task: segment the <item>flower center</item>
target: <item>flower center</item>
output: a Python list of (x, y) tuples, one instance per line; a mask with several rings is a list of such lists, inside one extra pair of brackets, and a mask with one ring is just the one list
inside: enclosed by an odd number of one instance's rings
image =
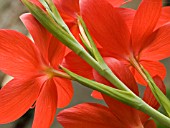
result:
[(54, 77), (59, 77), (68, 79), (72, 79), (71, 76), (70, 76), (67, 74), (61, 71), (53, 69), (52, 67), (47, 67), (47, 69), (46, 67), (44, 71), (48, 78), (50, 79)]

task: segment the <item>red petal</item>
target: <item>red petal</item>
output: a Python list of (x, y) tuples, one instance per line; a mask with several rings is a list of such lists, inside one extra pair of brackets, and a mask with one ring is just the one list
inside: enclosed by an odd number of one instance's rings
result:
[(130, 0), (108, 0), (107, 1), (111, 3), (109, 4), (112, 4), (115, 8), (115, 6), (119, 6), (118, 7), (126, 3), (132, 1)]
[(41, 53), (48, 64), (48, 49), (50, 41), (52, 36), (38, 21), (30, 14), (26, 13), (27, 14), (24, 14), (20, 17), (22, 21), (30, 33), (33, 38), (35, 43), (39, 49)]
[(40, 94), (38, 98), (36, 103), (35, 114), (33, 124), (33, 126), (31, 127), (36, 128), (49, 128), (51, 125), (55, 117), (57, 106), (57, 90), (55, 84), (53, 80), (47, 80), (44, 84)]
[(75, 73), (87, 78), (92, 79), (93, 79), (92, 71), (92, 67), (86, 62), (73, 52), (70, 52), (65, 58), (64, 62), (62, 64), (63, 66), (74, 72), (75, 72)]
[(77, 24), (74, 24), (70, 29), (72, 33), (79, 43), (80, 42), (82, 44), (83, 44), (80, 38), (80, 33), (79, 28)]
[(62, 108), (68, 105), (70, 102), (73, 96), (73, 89), (71, 81), (66, 79), (58, 78), (53, 78), (57, 88), (58, 100), (58, 107), (61, 108)]
[(103, 97), (102, 94), (99, 92), (95, 90), (94, 89), (91, 95), (93, 97), (97, 99), (101, 99), (102, 101)]
[(170, 21), (170, 14), (169, 16), (170, 12), (170, 7), (168, 6), (162, 8), (162, 12), (158, 22), (156, 28), (158, 28), (163, 25)]
[(129, 68), (133, 74), (135, 78), (135, 79), (137, 82), (138, 83), (145, 86), (147, 85), (146, 81), (144, 79), (138, 72), (135, 68), (130, 66)]
[(56, 6), (59, 7), (60, 10), (63, 14), (63, 12), (67, 14), (68, 16), (72, 16), (72, 17), (76, 18), (78, 13), (79, 13), (79, 0), (53, 0)]
[(154, 32), (148, 41), (146, 41), (147, 45), (145, 49), (143, 49), (140, 55), (140, 58), (146, 60), (153, 60), (151, 61), (157, 60), (155, 61), (159, 60), (164, 59), (170, 56), (170, 50), (169, 52), (170, 46), (170, 42), (169, 44), (170, 36), (170, 35), (166, 33), (170, 33), (170, 24), (168, 24), (166, 25), (161, 27), (156, 31)]
[(53, 0), (54, 3), (59, 11), (61, 16), (65, 22), (69, 27), (70, 28), (76, 24), (77, 24), (77, 14), (79, 14), (79, 0)]
[[(158, 75), (162, 78), (160, 79), (164, 79), (166, 74), (166, 70), (163, 64), (159, 62), (155, 61), (152, 61), (144, 60), (139, 63), (149, 72), (152, 77), (156, 75)], [(135, 70), (134, 75), (137, 82), (141, 84), (146, 86), (147, 84), (146, 82), (139, 73)]]
[(27, 28), (31, 34), (35, 42), (35, 43), (41, 52), (41, 53), (48, 64), (50, 62), (53, 67), (57, 67), (58, 69), (58, 64), (61, 63), (62, 60), (64, 56), (65, 52), (65, 46), (61, 43), (60, 43), (58, 39), (57, 39), (48, 32), (31, 14), (25, 14), (20, 17)]
[(66, 46), (65, 46), (60, 42), (59, 41), (58, 39), (57, 39), (53, 36), (50, 41), (49, 44), (50, 42), (48, 50), (48, 57), (49, 61), (53, 67), (54, 68), (58, 69), (58, 66), (62, 61), (64, 57), (66, 50)]
[(135, 109), (125, 104), (120, 102), (120, 101), (114, 99), (106, 95), (103, 95), (103, 97), (105, 101), (114, 115), (119, 118), (120, 121), (121, 119), (121, 123), (130, 128), (131, 126), (132, 128), (135, 127), (133, 128), (137, 127), (142, 126), (138, 113), (139, 112)]
[(149, 120), (144, 124), (144, 128), (157, 128), (156, 124), (155, 124), (154, 120)]
[[(157, 110), (158, 109), (160, 105), (159, 104), (152, 93), (152, 92), (149, 87), (150, 86), (147, 86), (145, 92), (144, 93), (143, 100), (152, 107), (156, 109)], [(166, 87), (163, 82), (161, 78), (158, 76), (154, 76), (153, 79), (154, 80), (156, 84), (165, 95), (166, 92)], [(146, 114), (142, 112), (139, 112), (141, 120), (143, 123), (144, 124), (149, 118), (150, 117)]]
[(0, 30), (0, 70), (1, 70), (7, 74), (8, 74), (15, 77), (26, 77), (35, 75), (39, 72), (36, 72), (41, 69), (40, 55), (34, 44), (25, 36), (15, 31), (9, 30)]
[(138, 54), (143, 47), (144, 43), (146, 39), (153, 31), (157, 23), (161, 13), (162, 4), (162, 0), (143, 0), (138, 9), (137, 10), (134, 20), (132, 30), (132, 44), (135, 54)]
[(133, 23), (134, 17), (136, 12), (137, 11), (132, 9), (126, 8), (116, 8), (121, 16), (122, 16), (123, 19), (126, 23), (129, 29), (129, 31), (131, 31)]
[[(102, 57), (111, 57), (123, 62), (127, 62), (127, 59), (126, 58), (122, 58), (122, 57), (118, 55), (113, 53), (113, 51), (107, 51), (109, 50), (102, 48), (100, 48), (98, 49)], [(129, 65), (129, 62), (128, 63)]]
[(62, 111), (58, 114), (57, 119), (63, 126), (65, 128), (114, 128), (124, 128), (121, 122), (110, 112), (108, 108), (102, 105), (93, 103), (82, 103), (84, 104), (80, 104), (68, 109)]
[(1, 124), (6, 123), (12, 122), (20, 117), (24, 114), (25, 114), (28, 109), (32, 106), (38, 96), (40, 90), (40, 86), (38, 82), (34, 80), (27, 81), (15, 79), (12, 80), (0, 90), (0, 122)]
[(108, 1), (98, 0), (81, 0), (80, 5), (82, 15), (85, 22), (92, 36), (93, 37), (94, 37), (101, 46), (109, 51), (113, 51), (113, 53), (118, 54), (124, 57), (128, 55), (126, 54), (129, 54), (129, 48), (130, 40), (129, 42), (130, 34), (127, 26), (125, 23), (122, 18), (117, 11)]

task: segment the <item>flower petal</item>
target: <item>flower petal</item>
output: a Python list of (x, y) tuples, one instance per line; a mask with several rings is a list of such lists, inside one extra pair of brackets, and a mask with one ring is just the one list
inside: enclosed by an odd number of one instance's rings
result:
[(148, 41), (146, 41), (147, 45), (146, 43), (145, 49), (142, 50), (140, 56), (141, 59), (148, 60), (157, 61), (163, 59), (164, 59), (170, 56), (170, 50), (169, 52), (170, 46), (170, 42), (169, 44), (170, 36), (170, 35), (166, 33), (170, 33), (170, 23), (169, 23), (163, 26), (158, 29), (153, 33)]
[(90, 95), (93, 97), (100, 100), (103, 100), (103, 96), (102, 95), (99, 91), (93, 90), (92, 94)]
[(59, 11), (60, 14), (62, 18), (68, 26), (70, 28), (71, 28), (75, 25), (77, 25), (77, 14), (78, 16), (80, 11), (79, 8), (79, 0), (53, 0), (54, 3)]
[(102, 105), (93, 103), (82, 103), (84, 104), (80, 104), (68, 109), (66, 109), (60, 112), (57, 116), (57, 120), (61, 123), (64, 128), (113, 128), (114, 125), (114, 128), (124, 128), (121, 122), (110, 112), (108, 108)]
[(58, 97), (58, 101), (57, 105), (58, 103), (58, 108), (62, 108), (68, 105), (70, 102), (73, 96), (73, 89), (71, 81), (63, 78), (53, 78), (56, 85)]
[(5, 73), (15, 77), (19, 77), (21, 76), (22, 78), (25, 77), (36, 75), (41, 68), (42, 63), (40, 59), (40, 55), (37, 49), (33, 43), (25, 36), (20, 33), (17, 32), (12, 30), (0, 30), (0, 70), (1, 70)]
[(71, 26), (70, 30), (75, 38), (77, 39), (77, 41), (81, 43), (82, 44), (83, 44), (80, 37), (80, 33), (79, 28), (77, 24), (75, 24)]
[(134, 20), (132, 30), (132, 45), (136, 56), (136, 54), (138, 54), (143, 47), (144, 43), (146, 39), (153, 31), (157, 23), (161, 13), (162, 4), (162, 0), (143, 0), (140, 5), (138, 9), (137, 10)]
[(130, 33), (127, 26), (125, 22), (119, 14), (117, 10), (107, 1), (99, 0), (81, 0), (80, 3), (80, 8), (82, 16), (91, 34), (102, 47), (110, 51), (112, 51), (116, 54), (118, 54), (122, 56), (123, 57), (127, 56), (128, 53), (129, 55), (130, 37)]
[(58, 7), (61, 13), (62, 15), (62, 13), (66, 13), (66, 15), (71, 16), (75, 18), (77, 17), (77, 14), (79, 14), (79, 0), (53, 0), (56, 6), (57, 7)]
[(30, 33), (35, 43), (39, 49), (41, 53), (46, 60), (47, 64), (48, 62), (48, 51), (49, 45), (52, 35), (37, 21), (32, 15), (32, 14), (27, 13), (22, 15), (21, 14), (20, 18)]
[(50, 61), (50, 63), (53, 67), (57, 67), (58, 69), (58, 64), (61, 63), (62, 60), (64, 56), (65, 52), (65, 48), (66, 48), (63, 44), (59, 42), (59, 40), (50, 34), (31, 14), (24, 14), (20, 17), (22, 20), (22, 21), (25, 25), (31, 34), (35, 42), (35, 43), (41, 52), (41, 53), (48, 64)]
[(136, 127), (142, 126), (142, 124), (138, 114), (138, 111), (135, 109), (121, 102), (110, 97), (106, 95), (103, 95), (103, 97), (106, 103), (109, 107), (110, 111), (120, 120), (122, 121), (120, 122), (124, 124), (124, 126), (135, 128)]
[[(141, 63), (140, 64), (149, 72), (152, 77), (156, 75), (158, 75), (162, 78), (160, 79), (164, 79), (166, 74), (166, 70), (164, 65), (161, 63), (156, 61), (152, 61), (144, 60), (139, 62)], [(134, 72), (134, 76), (137, 82), (141, 84), (146, 86), (147, 84), (146, 82), (138, 72), (139, 71), (136, 71), (133, 67), (132, 69), (134, 70), (133, 74)]]
[(92, 71), (92, 67), (86, 62), (81, 58), (73, 52), (70, 52), (65, 58), (65, 59), (62, 64), (63, 66), (74, 72), (75, 72), (75, 73), (87, 78), (92, 79), (93, 79)]
[(129, 29), (129, 31), (131, 31), (133, 23), (134, 18), (136, 11), (136, 10), (128, 8), (122, 8), (118, 7), (120, 8), (116, 8), (121, 16), (122, 16), (123, 20), (125, 21)]
[(162, 8), (162, 10), (161, 15), (157, 24), (156, 29), (165, 24), (169, 22), (170, 22), (170, 14), (169, 16), (170, 11), (170, 7), (168, 6), (166, 6)]
[(66, 50), (66, 46), (64, 45), (60, 42), (58, 41), (60, 40), (56, 39), (53, 35), (49, 43), (51, 44), (49, 44), (48, 53), (48, 59), (51, 65), (52, 66), (54, 66), (52, 67), (58, 69), (59, 63), (60, 65), (62, 61), (63, 61)]
[(40, 94), (36, 102), (35, 114), (33, 124), (33, 126), (31, 127), (36, 128), (49, 128), (51, 125), (54, 119), (56, 113), (57, 105), (57, 90), (54, 82), (51, 78), (50, 80), (47, 80), (44, 84)]
[(132, 1), (130, 0), (106, 0), (111, 3), (109, 4), (111, 4), (115, 7), (116, 5), (118, 7), (126, 3)]
[[(144, 93), (143, 100), (152, 107), (157, 110), (159, 107), (160, 106), (153, 94), (150, 88), (148, 87), (150, 86), (147, 86)], [(154, 80), (156, 84), (165, 95), (166, 92), (166, 87), (163, 82), (161, 78), (158, 76), (154, 76), (153, 79)], [(142, 112), (139, 112), (140, 118), (143, 124), (149, 119), (149, 116), (146, 114)]]
[(33, 80), (29, 80), (13, 79), (3, 87), (0, 91), (0, 122), (1, 124), (6, 123), (12, 122), (20, 117), (24, 114), (25, 114), (27, 110), (31, 107), (37, 98), (40, 90), (40, 86), (41, 86), (35, 79)]

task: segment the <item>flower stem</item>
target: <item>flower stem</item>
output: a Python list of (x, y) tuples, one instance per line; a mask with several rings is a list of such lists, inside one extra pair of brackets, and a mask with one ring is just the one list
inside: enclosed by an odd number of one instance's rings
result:
[(158, 111), (153, 108), (143, 101), (141, 99), (141, 105), (142, 105), (138, 110), (142, 111), (142, 112), (146, 113), (153, 118), (162, 124), (168, 127), (170, 127), (170, 118), (167, 117)]
[(159, 89), (150, 75), (144, 68), (143, 66), (138, 63), (134, 57), (130, 58), (131, 63), (135, 68), (141, 75), (145, 80), (148, 84), (153, 94), (159, 103), (161, 105), (162, 105), (169, 117), (170, 117), (170, 102), (169, 100), (160, 89)]
[(156, 120), (160, 122), (164, 125), (166, 126), (170, 126), (170, 118), (167, 117), (158, 111), (151, 107), (146, 103), (139, 97), (133, 93), (129, 91), (124, 91), (114, 88), (111, 87), (88, 79), (78, 75), (61, 66), (62, 69), (73, 78), (73, 80), (77, 81), (83, 85), (90, 88), (98, 91), (120, 101), (126, 104), (143, 112), (148, 114), (150, 116)]

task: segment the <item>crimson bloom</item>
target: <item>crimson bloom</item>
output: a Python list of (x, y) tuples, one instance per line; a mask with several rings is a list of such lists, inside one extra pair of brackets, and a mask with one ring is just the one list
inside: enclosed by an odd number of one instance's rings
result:
[[(53, 1), (60, 13), (60, 14), (66, 23), (70, 26), (72, 25), (76, 25), (77, 23), (77, 16), (80, 15), (80, 9), (79, 4), (80, 0), (53, 0)], [(129, 1), (121, 0), (107, 0), (109, 3), (116, 7), (118, 7), (130, 1), (130, 0)]]
[[(56, 7), (64, 21), (67, 25), (74, 36), (79, 42), (83, 45), (83, 44), (80, 38), (80, 33), (78, 23), (78, 15), (80, 15), (80, 5), (79, 7), (80, 0), (53, 0), (54, 3)], [(132, 0), (107, 0), (112, 6), (117, 7), (118, 7), (129, 2), (130, 1)], [(28, 0), (39, 7), (45, 11), (45, 9), (41, 3), (39, 1), (35, 0)], [(70, 52), (72, 50), (68, 50), (67, 48), (67, 52), (66, 54)], [(124, 12), (125, 10), (123, 9), (122, 11)]]
[[(162, 79), (164, 78), (166, 72), (164, 65), (159, 62), (159, 60), (169, 57), (170, 54), (169, 49), (170, 45), (169, 40), (170, 36), (165, 33), (169, 33), (169, 27), (170, 15), (169, 17), (170, 7), (162, 7), (161, 0), (156, 2), (151, 0), (152, 1), (143, 0), (143, 1), (137, 11), (132, 9), (122, 8), (116, 8), (106, 0), (102, 1), (92, 0), (80, 0), (80, 10), (84, 20), (92, 36), (97, 43), (96, 45), (100, 44), (103, 48), (98, 49), (103, 57), (113, 57), (118, 59), (122, 61), (127, 65), (134, 75), (137, 81), (142, 84), (146, 84), (143, 78), (142, 78), (134, 67), (133, 61), (139, 63), (145, 67), (149, 72), (153, 76), (159, 74)], [(84, 76), (90, 79), (93, 79), (93, 70), (88, 64), (75, 54), (72, 52), (66, 56), (63, 65), (73, 71), (80, 75)], [(138, 34), (138, 29), (140, 30), (140, 34), (135, 36), (131, 36), (134, 35), (136, 30)], [(134, 42), (132, 44), (132, 38), (136, 38)], [(136, 40), (139, 36), (141, 38), (140, 41)], [(143, 24), (146, 27), (142, 27)], [(74, 60), (70, 58), (75, 58)]]
[(5, 73), (10, 75), (15, 78), (5, 85), (0, 91), (0, 124), (8, 123), (17, 119), (23, 115), (32, 105), (36, 106), (35, 109), (35, 114), (32, 128), (49, 128), (52, 123), (56, 113), (56, 108), (66, 106), (70, 101), (72, 97), (73, 93), (72, 85), (70, 80), (58, 77), (54, 77), (57, 75), (61, 77), (62, 73), (57, 66), (62, 62), (65, 52), (66, 47), (62, 44), (44, 28), (41, 26), (37, 20), (35, 20), (31, 14), (25, 14), (20, 17), (31, 34), (33, 38), (34, 42), (33, 42), (28, 38), (20, 33), (10, 30), (0, 30), (0, 69)]
[[(118, 101), (108, 96), (104, 95), (102, 95), (108, 107), (99, 104), (93, 103), (86, 103), (80, 104), (68, 109), (66, 109), (60, 112), (57, 116), (58, 121), (62, 124), (64, 128), (92, 128), (90, 127), (99, 128), (142, 128), (156, 128), (156, 125), (153, 120), (150, 120), (148, 115)], [(128, 68), (121, 62), (113, 58), (105, 58), (106, 63), (109, 65), (112, 70), (117, 76), (120, 79), (132, 90), (138, 95), (139, 94), (136, 81), (135, 81), (133, 76)], [(148, 86), (147, 86), (144, 93), (143, 100), (156, 109), (158, 109), (159, 105)], [(156, 83), (161, 89), (164, 93), (165, 91), (165, 86), (159, 76), (155, 76), (154, 79)], [(113, 86), (96, 72), (94, 76), (96, 81), (100, 81), (101, 83), (110, 84), (110, 86)]]
[[(69, 27), (71, 31), (76, 38), (77, 39), (78, 39), (80, 43), (81, 41), (79, 35), (79, 29), (77, 20), (78, 20), (77, 16), (80, 15), (80, 9), (79, 4), (80, 0), (53, 0), (54, 3), (59, 11), (61, 16), (65, 22)], [(107, 0), (108, 2), (114, 6), (118, 7), (130, 1), (130, 0), (127, 1), (123, 0)]]
[[(81, 13), (86, 24), (92, 36), (103, 48), (99, 50), (104, 57), (114, 57), (124, 62), (130, 69), (139, 83), (145, 84), (144, 79), (140, 76), (135, 67), (136, 63), (140, 64), (153, 76), (158, 74), (163, 79), (166, 73), (164, 65), (158, 61), (170, 56), (170, 41), (169, 43), (170, 38), (169, 34), (170, 30), (170, 24), (166, 22), (170, 19), (169, 18), (165, 19), (164, 11), (167, 9), (162, 9), (162, 0), (143, 0), (140, 5), (136, 12), (134, 11), (129, 12), (132, 16), (134, 13), (134, 18), (133, 16), (128, 19), (126, 19), (128, 12), (123, 15), (119, 12), (105, 0), (81, 0), (80, 7)], [(126, 15), (126, 17), (123, 16)]]

